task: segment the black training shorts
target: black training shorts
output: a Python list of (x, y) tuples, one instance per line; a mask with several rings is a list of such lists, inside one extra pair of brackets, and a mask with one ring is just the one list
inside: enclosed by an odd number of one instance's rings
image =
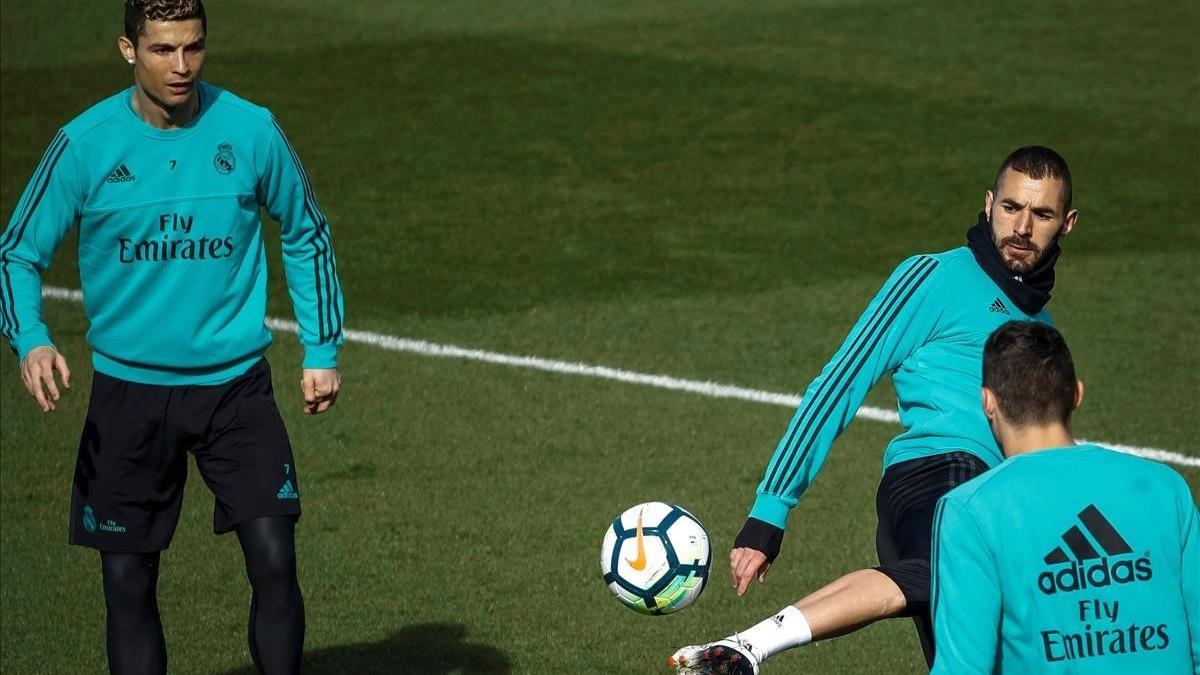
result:
[(215, 496), (214, 533), (225, 533), (246, 520), (270, 516), (299, 516), (301, 511), (296, 474), (291, 447), (273, 395), (270, 367), (264, 358), (237, 379), (218, 385), (161, 386), (128, 382), (96, 372), (94, 376), (87, 415), (78, 452), (72, 494), (69, 542), (109, 552), (136, 553), (166, 550), (177, 525), (187, 473), (187, 452), (193, 453), (202, 477)]
[(907, 602), (905, 615), (913, 617), (927, 662), (931, 667), (934, 655), (933, 630), (930, 614), (931, 546), (934, 514), (938, 500), (955, 487), (985, 472), (988, 468), (981, 459), (967, 452), (956, 451), (901, 462), (886, 468), (877, 493), (877, 551), (880, 564), (876, 569), (888, 576), (900, 588)]

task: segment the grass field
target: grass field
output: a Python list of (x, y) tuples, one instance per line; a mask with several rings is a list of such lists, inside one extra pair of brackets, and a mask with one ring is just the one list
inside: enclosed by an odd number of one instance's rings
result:
[[(1171, 0), (1149, 7), (1111, 0), (989, 3), (800, 0), (791, 2), (333, 2), (322, 0), (209, 0), (209, 79), (273, 109), (304, 159), (333, 230), (352, 329), (793, 393), (805, 388), (895, 263), (914, 253), (960, 246), (1000, 160), (1017, 145), (1044, 142), (1072, 163), (1080, 226), (1065, 244), (1052, 311), (1071, 343), (1089, 394), (1075, 430), (1086, 438), (1200, 455), (1200, 227), (1200, 41), (1200, 4)], [(300, 573), (308, 610), (307, 673), (656, 673), (674, 647), (744, 627), (844, 571), (874, 564), (874, 498), (883, 447), (898, 427), (860, 420), (840, 439), (821, 478), (793, 515), (783, 553), (765, 584), (737, 600), (720, 563), (752, 500), (754, 489), (790, 409), (347, 344), (341, 354), (347, 388), (329, 416), (301, 416), (295, 337), (281, 334), (271, 352), (277, 391), (295, 445), (306, 512), (299, 533)], [(104, 670), (103, 610), (97, 555), (66, 545), (69, 484), (91, 373), (82, 308), (76, 303), (47, 300), (46, 319), (75, 372), (75, 387), (49, 417), (28, 401), (11, 355), (0, 359), (0, 669), (5, 673), (90, 673)], [(3, 4), (0, 38), (0, 213), (6, 221), (56, 127), (130, 80), (115, 51), (120, 2), (47, 1)], [(193, 471), (178, 534), (164, 558), (160, 595), (173, 673), (251, 673), (243, 631), (248, 593), (235, 538), (211, 536), (211, 498)], [(647, 499), (682, 503), (704, 520), (715, 546), (714, 583), (693, 609), (665, 619), (636, 616), (608, 597), (596, 564), (603, 529), (624, 508)], [(779, 658), (765, 672), (895, 673), (923, 671), (911, 625), (896, 621)], [(48, 285), (78, 288), (72, 237), (45, 276)], [(271, 315), (291, 317), (275, 248)], [(884, 382), (867, 401), (888, 408), (894, 399)], [(1200, 491), (1200, 470), (1179, 470)]]

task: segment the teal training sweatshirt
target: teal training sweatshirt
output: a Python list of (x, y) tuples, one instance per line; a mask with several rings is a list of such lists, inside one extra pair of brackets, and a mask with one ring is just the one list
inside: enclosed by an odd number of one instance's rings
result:
[(969, 248), (961, 247), (944, 253), (911, 257), (898, 267), (869, 304), (837, 352), (809, 386), (784, 436), (780, 439), (759, 486), (750, 516), (783, 529), (789, 512), (820, 471), (835, 440), (852, 420), (868, 393), (885, 373), (891, 373), (904, 432), (889, 443), (884, 454), (884, 469), (898, 462), (960, 450), (975, 454), (990, 467), (1003, 460), (981, 409), (981, 368), (983, 348), (989, 334), (1009, 320), (1051, 321), (1044, 309), (1034, 316), (1023, 313), (979, 266)]
[(1019, 455), (951, 491), (939, 501), (935, 517), (932, 558), (933, 584), (931, 598), (937, 648), (934, 675), (969, 675), (989, 673), (1200, 674), (1200, 533), (1197, 509), (1185, 480), (1165, 465), (1087, 444)]
[(40, 275), (68, 230), (78, 223), (80, 279), (95, 370), (123, 380), (158, 385), (216, 384), (240, 375), (262, 356), (272, 339), (264, 323), (267, 301), (267, 271), (260, 206), (280, 223), (284, 268), (304, 351), (303, 368), (335, 368), (342, 337), (343, 301), (328, 226), (298, 157), (269, 111), (207, 83), (198, 83), (201, 111), (191, 123), (179, 129), (161, 130), (147, 124), (132, 110), (132, 87), (98, 103), (61, 129), (44, 155), (0, 239), (0, 329), (21, 359), (33, 348), (53, 344), (42, 316)]

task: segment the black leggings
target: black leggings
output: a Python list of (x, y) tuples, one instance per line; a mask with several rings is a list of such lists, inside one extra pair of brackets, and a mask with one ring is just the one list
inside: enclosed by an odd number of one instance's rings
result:
[(272, 675), (299, 673), (305, 628), (304, 606), (297, 578), (293, 518), (287, 516), (255, 519), (238, 525), (235, 529), (245, 557), (247, 573), (252, 589), (248, 629), (248, 639), (251, 656), (259, 672)]
[[(258, 518), (235, 527), (245, 558), (247, 573), (252, 589), (248, 633), (250, 653), (259, 672), (273, 675), (299, 673), (304, 635), (304, 606), (297, 579), (294, 543), (294, 520), (290, 517)], [(117, 553), (101, 552), (105, 602), (107, 609), (106, 631), (109, 668), (114, 675), (165, 673), (167, 661), (162, 626), (158, 611), (156, 593), (160, 553)]]
[(140, 673), (149, 674), (165, 673), (167, 663), (164, 637), (157, 605), (156, 592), (160, 552), (134, 554), (101, 552), (104, 596), (107, 610), (106, 623), (107, 654), (110, 673), (117, 675)]

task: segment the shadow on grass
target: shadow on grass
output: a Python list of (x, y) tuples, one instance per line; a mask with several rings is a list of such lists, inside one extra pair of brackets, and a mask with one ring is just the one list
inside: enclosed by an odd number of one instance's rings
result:
[[(345, 645), (306, 651), (303, 663), (303, 671), (306, 675), (365, 674), (462, 675), (506, 675), (512, 671), (508, 654), (490, 645), (466, 641), (467, 627), (456, 624), (421, 624), (397, 630), (378, 642)], [(250, 666), (226, 672), (222, 675), (256, 675), (256, 670)]]

